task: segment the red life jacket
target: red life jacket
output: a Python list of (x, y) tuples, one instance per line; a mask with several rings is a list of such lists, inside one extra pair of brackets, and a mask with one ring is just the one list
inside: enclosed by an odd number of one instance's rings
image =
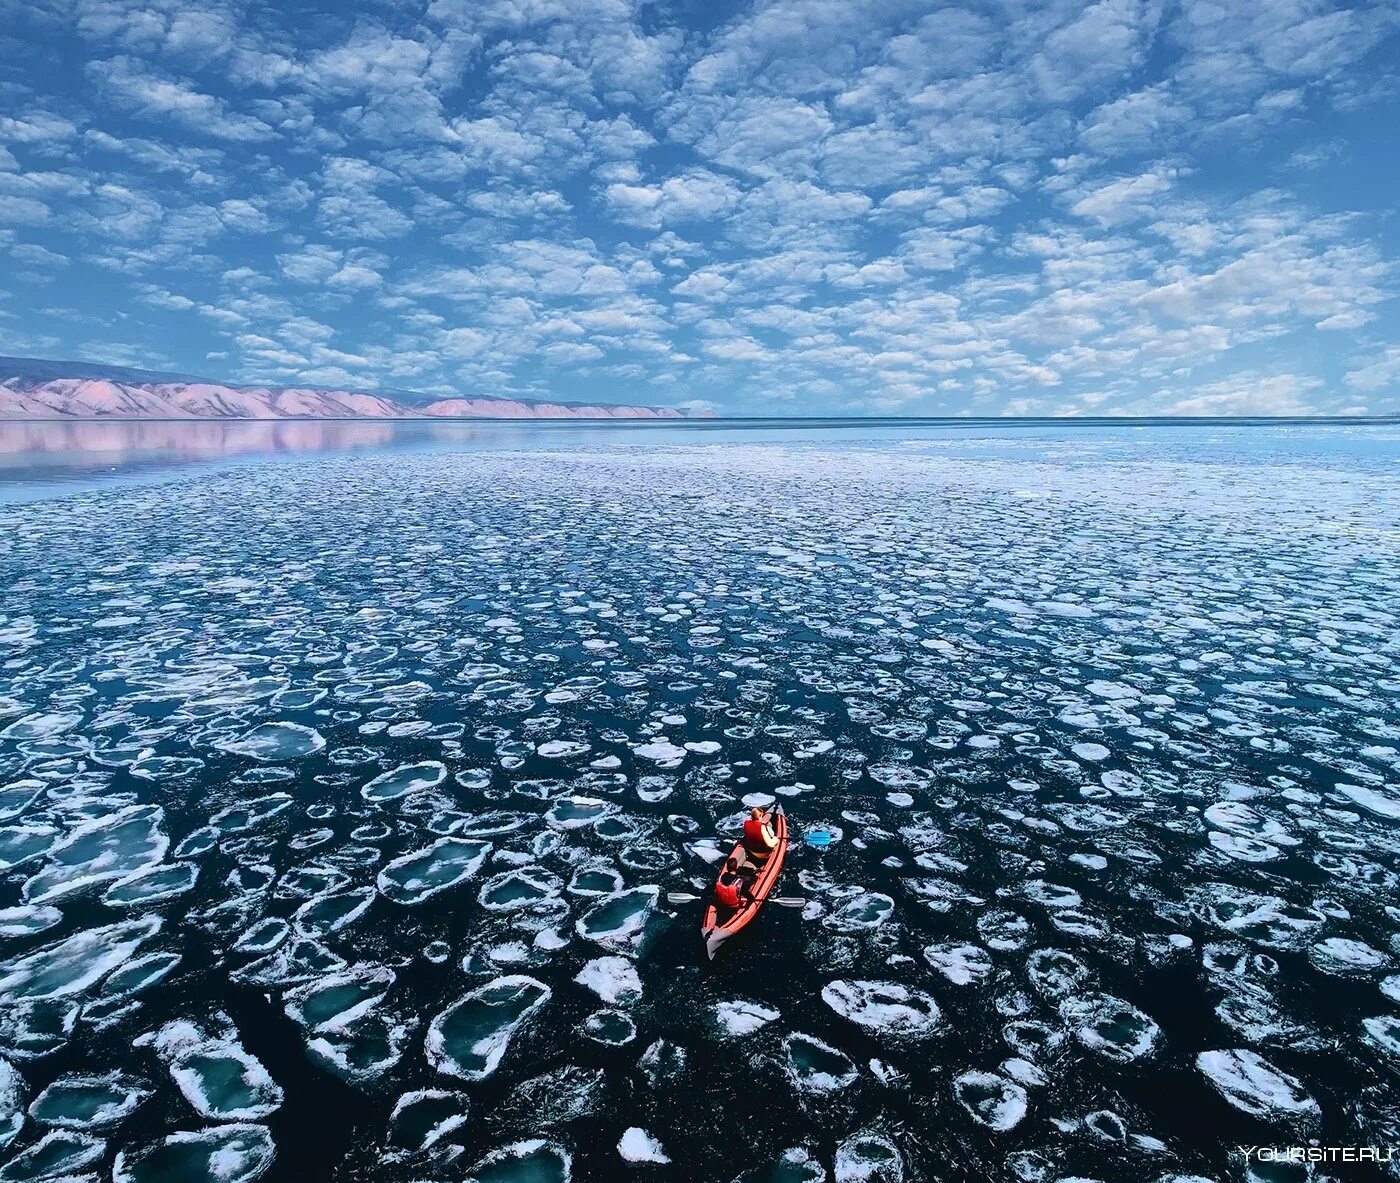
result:
[(766, 857), (772, 849), (765, 831), (767, 825), (765, 821), (751, 817), (744, 822), (743, 835), (744, 846), (751, 855), (757, 855), (760, 859)]
[(738, 877), (725, 873), (719, 880), (715, 889), (715, 897), (718, 904), (729, 909), (738, 909), (742, 902), (739, 887)]

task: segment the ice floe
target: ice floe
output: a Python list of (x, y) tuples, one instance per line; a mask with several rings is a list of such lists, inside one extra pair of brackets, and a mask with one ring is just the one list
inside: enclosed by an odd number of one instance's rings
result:
[(713, 1010), (716, 1024), (725, 1037), (736, 1038), (749, 1035), (779, 1018), (779, 1010), (741, 998), (715, 1003)]
[(788, 1075), (794, 1087), (807, 1093), (831, 1093), (847, 1088), (855, 1082), (858, 1074), (855, 1064), (843, 1052), (813, 1036), (796, 1032), (784, 1040)]
[(220, 741), (215, 745), (226, 752), (266, 762), (308, 756), (323, 749), (326, 741), (316, 729), (292, 722), (273, 722), (260, 725), (236, 738)]
[(406, 796), (436, 788), (447, 777), (446, 765), (436, 761), (427, 761), (414, 764), (404, 765), (375, 777), (362, 787), (361, 794), (367, 801), (378, 803), (393, 801)]
[(1150, 1055), (1156, 1048), (1161, 1030), (1153, 1019), (1122, 999), (1105, 995), (1085, 994), (1064, 999), (1059, 1005), (1060, 1016), (1069, 1024), (1076, 1038), (1088, 1049), (1114, 1061), (1126, 1062)]
[(458, 886), (477, 874), (493, 846), (487, 841), (462, 839), (450, 836), (439, 839), (426, 848), (402, 856), (387, 863), (378, 874), (377, 885), (380, 893), (397, 904), (417, 905), (438, 894)]
[(119, 1070), (102, 1074), (69, 1074), (52, 1081), (31, 1103), (28, 1114), (41, 1125), (83, 1130), (114, 1126), (129, 1117), (151, 1094), (150, 1087), (142, 1080)]
[(57, 907), (42, 905), (28, 904), (0, 909), (0, 939), (11, 939), (35, 935), (54, 927), (62, 921), (64, 915)]
[(933, 997), (924, 991), (893, 982), (837, 979), (823, 987), (820, 995), (826, 1004), (843, 1017), (865, 1028), (896, 1038), (922, 1039), (934, 1034), (940, 1024), (941, 1014)]
[(344, 930), (361, 918), (369, 909), (375, 898), (374, 888), (364, 887), (345, 892), (333, 892), (315, 896), (297, 908), (293, 916), (293, 925), (300, 935), (308, 937), (321, 937)]
[(513, 912), (528, 909), (559, 896), (564, 882), (556, 875), (536, 866), (528, 866), (494, 875), (484, 883), (478, 895), (479, 902), (488, 910), (496, 912)]
[(923, 951), (924, 959), (949, 981), (956, 985), (965, 986), (981, 981), (992, 971), (992, 964), (989, 954), (979, 946), (952, 942), (927, 946)]
[(8, 1060), (0, 1059), (0, 1152), (11, 1143), (23, 1127), (25, 1122), (24, 1103), (26, 1088), (22, 1075)]
[(625, 1130), (618, 1144), (618, 1152), (624, 1160), (634, 1163), (666, 1164), (672, 1162), (658, 1140), (642, 1128), (633, 1126)]
[(9, 1183), (34, 1180), (76, 1180), (89, 1168), (96, 1166), (106, 1155), (107, 1145), (105, 1140), (86, 1133), (66, 1130), (56, 1130), (44, 1134), (35, 1142), (11, 1157), (0, 1170), (0, 1178)]
[(264, 1126), (238, 1123), (196, 1132), (174, 1133), (157, 1142), (119, 1151), (113, 1167), (113, 1183), (169, 1183), (177, 1179), (184, 1183), (253, 1183), (269, 1169), (275, 1159), (275, 1147), (271, 1134)]
[(996, 1074), (980, 1071), (968, 1071), (953, 1080), (953, 1091), (958, 1101), (977, 1122), (997, 1132), (1007, 1132), (1023, 1121), (1028, 1109), (1028, 1098), (1025, 1089), (1016, 1082)]
[(616, 1010), (604, 1009), (593, 1013), (584, 1020), (581, 1029), (587, 1037), (598, 1043), (613, 1046), (623, 1046), (633, 1041), (637, 1034), (636, 1024), (626, 1013)]
[(102, 896), (103, 903), (113, 906), (134, 909), (163, 903), (181, 896), (193, 889), (198, 877), (199, 869), (196, 863), (185, 862), (170, 864), (154, 864), (118, 880), (105, 890)]
[(605, 1003), (611, 1005), (636, 1003), (642, 996), (642, 985), (635, 965), (625, 958), (618, 956), (606, 956), (592, 959), (579, 971), (574, 980), (597, 995)]
[(1202, 1051), (1196, 1058), (1196, 1066), (1216, 1090), (1232, 1105), (1255, 1117), (1309, 1121), (1320, 1113), (1318, 1104), (1305, 1090), (1301, 1082), (1271, 1065), (1257, 1053), (1248, 1049)]
[(894, 1139), (881, 1134), (867, 1131), (859, 1133), (843, 1141), (837, 1148), (833, 1165), (833, 1183), (902, 1183), (905, 1177), (903, 1157)]
[(0, 963), (0, 1002), (22, 1002), (61, 998), (85, 992), (107, 975), (128, 961), (138, 948), (160, 930), (162, 922), (157, 916), (81, 930), (62, 940), (42, 947), (32, 952)]
[(227, 1029), (212, 1035), (189, 1021), (174, 1021), (138, 1041), (138, 1045), (147, 1041), (165, 1062), (177, 1087), (199, 1115), (212, 1121), (249, 1121), (269, 1116), (281, 1106), (284, 1094), (262, 1065), (242, 1047), (235, 1030)]
[(614, 893), (602, 898), (575, 923), (578, 935), (606, 947), (623, 951), (635, 950), (640, 944), (648, 921), (659, 899), (659, 889), (654, 886), (644, 886)]
[(343, 1031), (374, 1010), (396, 980), (393, 971), (386, 967), (368, 965), (331, 973), (288, 991), (284, 1008), (289, 1017), (310, 1032)]
[(823, 920), (824, 924), (838, 931), (853, 932), (877, 928), (888, 920), (894, 911), (894, 900), (889, 896), (878, 892), (857, 890), (834, 902)]
[(182, 960), (181, 955), (173, 952), (152, 952), (128, 960), (102, 982), (101, 992), (104, 997), (119, 999), (128, 998), (141, 993), (162, 981), (178, 967)]
[(481, 1080), (490, 1075), (500, 1062), (517, 1030), (551, 997), (551, 990), (541, 982), (524, 975), (505, 975), (467, 993), (432, 1020), (426, 1039), (426, 1054), (437, 1071), (469, 1081)]
[(160, 861), (169, 845), (163, 830), (164, 811), (158, 806), (133, 805), (80, 824), (47, 852), (47, 864), (26, 882), (23, 890), (26, 901), (34, 903), (48, 902), (122, 878)]
[(427, 1150), (464, 1129), (469, 1121), (470, 1102), (466, 1094), (450, 1090), (429, 1089), (413, 1091), (399, 1096), (389, 1116), (390, 1136), (395, 1144), (411, 1150)]

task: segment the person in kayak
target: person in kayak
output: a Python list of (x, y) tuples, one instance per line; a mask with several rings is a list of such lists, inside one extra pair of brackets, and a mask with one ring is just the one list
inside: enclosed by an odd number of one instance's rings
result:
[(752, 899), (752, 884), (751, 877), (744, 874), (736, 858), (730, 857), (726, 862), (715, 887), (715, 900), (719, 906), (733, 911), (737, 910)]
[(743, 844), (746, 857), (753, 866), (761, 868), (779, 843), (774, 831), (770, 816), (760, 807), (756, 806), (751, 809), (751, 816), (745, 821), (743, 831)]

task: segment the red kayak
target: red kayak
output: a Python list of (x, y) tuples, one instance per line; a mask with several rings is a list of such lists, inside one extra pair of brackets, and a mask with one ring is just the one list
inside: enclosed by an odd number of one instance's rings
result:
[[(707, 905), (702, 922), (702, 934), (708, 955), (711, 959), (724, 942), (747, 926), (757, 915), (762, 905), (772, 892), (780, 875), (788, 847), (788, 828), (786, 816), (780, 803), (775, 807), (773, 823), (777, 844), (753, 882), (752, 898), (730, 913), (721, 923), (720, 912), (713, 900)], [(744, 861), (744, 847), (741, 839), (729, 856)]]

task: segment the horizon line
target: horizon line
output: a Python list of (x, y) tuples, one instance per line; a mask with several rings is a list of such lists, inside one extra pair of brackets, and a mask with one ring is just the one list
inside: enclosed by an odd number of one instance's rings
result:
[(659, 416), (654, 418), (543, 416), (508, 417), (504, 416), (230, 416), (34, 416), (14, 417), (0, 416), (0, 426), (61, 423), (106, 424), (171, 423), (269, 424), (282, 423), (446, 423), (642, 427), (698, 427), (737, 424), (860, 424), (883, 425), (924, 424), (1068, 424), (1091, 425), (1158, 424), (1168, 425), (1213, 424), (1400, 424), (1400, 412), (1358, 415), (1096, 415), (1029, 416), (997, 415), (751, 415)]

